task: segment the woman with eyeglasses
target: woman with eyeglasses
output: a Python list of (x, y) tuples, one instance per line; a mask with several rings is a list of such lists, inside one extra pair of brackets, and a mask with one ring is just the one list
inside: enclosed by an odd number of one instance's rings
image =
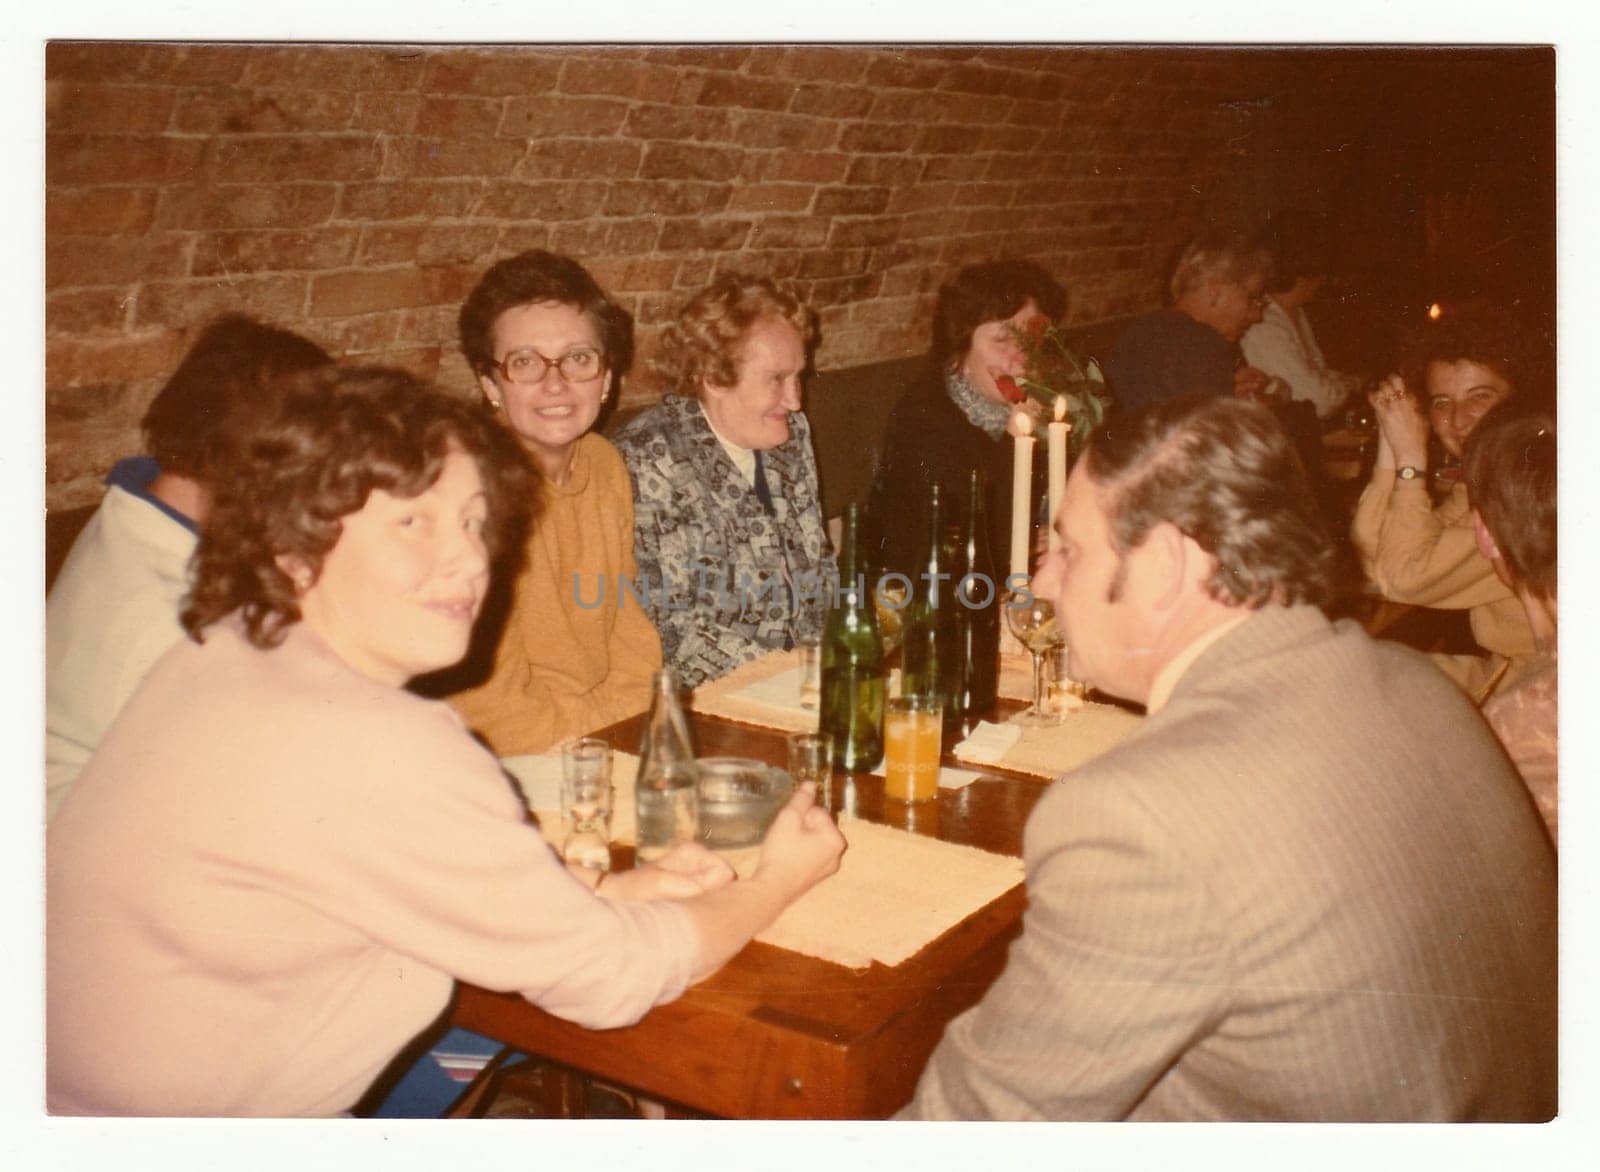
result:
[(566, 257), (535, 249), (503, 260), (486, 271), (458, 315), (461, 346), (487, 402), (518, 438), (542, 476), (543, 512), (523, 551), (523, 564), (481, 622), (469, 664), (449, 682), (467, 685), (449, 698), (466, 721), (501, 756), (545, 751), (564, 739), (608, 725), (647, 708), (651, 674), (661, 666), (661, 644), (647, 611), (618, 589), (618, 581), (635, 577), (633, 500), (628, 471), (614, 447), (591, 429), (632, 357), (632, 321), (580, 264)]
[(809, 425), (801, 409), (801, 379), (812, 329), (810, 313), (793, 295), (766, 279), (728, 273), (691, 299), (665, 333), (656, 366), (670, 389), (665, 399), (621, 428), (616, 441), (634, 477), (639, 584), (647, 595), (667, 659), (688, 687), (725, 674), (748, 660), (820, 633), (836, 574), (821, 515)]

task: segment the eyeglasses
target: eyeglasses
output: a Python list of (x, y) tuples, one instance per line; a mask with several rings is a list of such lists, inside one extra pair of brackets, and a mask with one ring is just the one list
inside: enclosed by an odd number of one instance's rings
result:
[(571, 350), (556, 359), (548, 358), (530, 347), (511, 351), (495, 367), (508, 382), (523, 385), (535, 385), (543, 382), (550, 368), (555, 368), (562, 379), (569, 383), (583, 383), (592, 381), (604, 374), (605, 362), (603, 355), (593, 348), (579, 347)]

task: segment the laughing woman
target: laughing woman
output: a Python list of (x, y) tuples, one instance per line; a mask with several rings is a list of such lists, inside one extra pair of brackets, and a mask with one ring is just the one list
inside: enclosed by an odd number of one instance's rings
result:
[(182, 617), (189, 639), (159, 661), (113, 725), (49, 828), (47, 847), (47, 1102), (52, 1113), (107, 1115), (327, 1115), (349, 1110), (393, 1056), (447, 1007), (455, 979), (522, 995), (551, 1013), (594, 1029), (628, 1024), (720, 966), (794, 898), (836, 867), (843, 839), (805, 788), (774, 822), (753, 877), (735, 882), (727, 865), (691, 843), (652, 865), (599, 878), (562, 864), (530, 824), (497, 765), (445, 705), (406, 692), (406, 681), (460, 659), (489, 583), (491, 557), (509, 544), (530, 492), (526, 468), (510, 437), (475, 408), (396, 371), (354, 368), (315, 373), (222, 485), (196, 554), (194, 590)]
[(493, 660), (486, 674), (449, 698), (467, 722), (500, 755), (542, 752), (564, 739), (608, 725), (647, 708), (651, 673), (661, 665), (661, 643), (646, 611), (639, 605), (618, 605), (617, 581), (634, 576), (633, 503), (628, 471), (613, 445), (591, 430), (632, 356), (632, 327), (628, 314), (610, 300), (582, 266), (563, 256), (532, 250), (501, 261), (486, 272), (462, 307), (459, 318), (461, 346), (488, 403), (515, 434), (541, 474), (543, 514), (523, 551), (521, 571), (510, 585), (508, 608), (497, 606), (485, 624), (473, 660)]

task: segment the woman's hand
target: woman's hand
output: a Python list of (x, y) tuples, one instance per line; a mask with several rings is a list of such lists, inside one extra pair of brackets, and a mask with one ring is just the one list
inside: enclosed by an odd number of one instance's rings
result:
[(845, 844), (837, 825), (826, 810), (816, 805), (814, 783), (802, 784), (775, 818), (765, 838), (759, 863), (752, 878), (772, 883), (789, 892), (788, 899), (792, 900), (837, 870)]
[[(1400, 376), (1392, 374), (1384, 379), (1369, 397), (1376, 414), (1379, 431), (1379, 447), (1377, 467), (1399, 467), (1410, 466), (1422, 469), (1426, 467), (1428, 441), (1430, 429), (1426, 418)], [(1384, 463), (1386, 446), (1390, 462)]]
[(727, 862), (699, 843), (679, 843), (648, 865), (607, 875), (595, 892), (603, 898), (620, 900), (685, 899), (725, 886), (734, 880), (734, 871)]

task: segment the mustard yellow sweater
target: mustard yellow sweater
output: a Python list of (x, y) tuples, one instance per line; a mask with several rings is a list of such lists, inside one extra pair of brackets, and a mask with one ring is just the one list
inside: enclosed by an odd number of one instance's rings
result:
[(490, 676), (481, 684), (449, 697), (463, 718), (501, 756), (545, 751), (567, 738), (583, 734), (643, 711), (649, 703), (651, 674), (662, 665), (660, 640), (643, 607), (630, 596), (619, 606), (618, 576), (634, 577), (634, 518), (630, 477), (619, 453), (605, 438), (592, 433), (579, 439), (567, 484), (545, 484), (545, 507), (534, 529)]

